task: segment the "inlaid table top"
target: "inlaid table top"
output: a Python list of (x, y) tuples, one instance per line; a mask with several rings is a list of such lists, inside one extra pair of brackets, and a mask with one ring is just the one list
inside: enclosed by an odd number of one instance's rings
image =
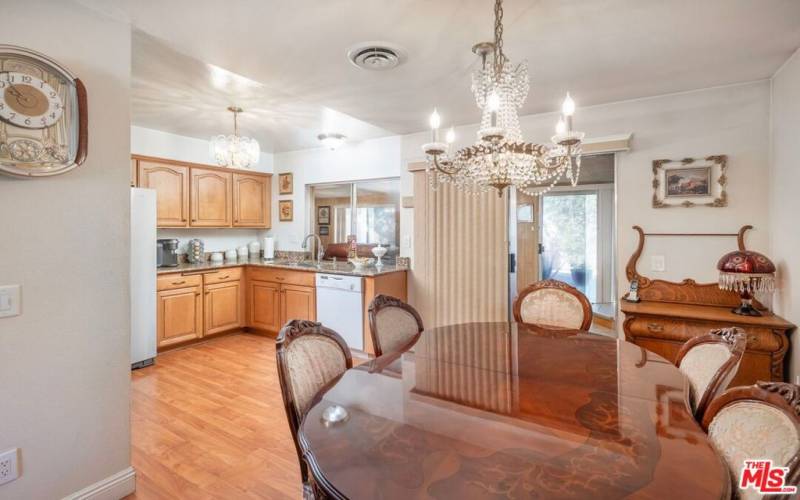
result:
[[(719, 499), (729, 497), (728, 472), (686, 407), (685, 379), (672, 363), (626, 341), (570, 330), (549, 330), (508, 323), (473, 323), (425, 330), (410, 352), (386, 356), (349, 370), (320, 394), (301, 425), (300, 439), (315, 477), (333, 496), (367, 499), (568, 498), (576, 499), (647, 498)], [(324, 411), (337, 404), (347, 411), (347, 419), (332, 424), (321, 417)]]

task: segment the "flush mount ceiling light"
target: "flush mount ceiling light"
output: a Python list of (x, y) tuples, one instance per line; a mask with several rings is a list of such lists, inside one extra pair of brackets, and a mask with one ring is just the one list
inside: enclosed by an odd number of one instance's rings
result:
[(375, 71), (382, 71), (391, 69), (405, 62), (406, 58), (406, 54), (404, 50), (398, 46), (387, 42), (374, 41), (361, 43), (349, 48), (347, 52), (348, 60), (354, 65), (363, 69)]
[(231, 106), (226, 109), (233, 113), (234, 125), (234, 135), (218, 135), (211, 138), (210, 143), (210, 153), (217, 165), (225, 167), (236, 168), (247, 168), (258, 163), (260, 156), (260, 147), (258, 142), (254, 139), (247, 137), (240, 136), (238, 128), (238, 114), (242, 112), (242, 108)]
[(456, 137), (452, 128), (447, 132), (444, 143), (439, 140), (441, 118), (435, 109), (429, 120), (433, 134), (432, 142), (424, 145), (423, 150), (428, 158), (428, 174), (432, 189), (436, 189), (440, 182), (449, 182), (465, 192), (479, 193), (494, 187), (501, 196), (507, 187), (512, 186), (529, 195), (540, 195), (548, 191), (564, 176), (575, 187), (580, 173), (581, 144), (584, 134), (572, 130), (572, 117), (576, 106), (568, 93), (562, 107), (562, 115), (556, 127), (556, 134), (551, 138), (552, 144), (532, 144), (523, 141), (517, 112), (526, 100), (529, 89), (527, 63), (512, 65), (503, 51), (503, 17), (502, 0), (496, 0), (494, 8), (494, 41), (476, 44), (472, 51), (481, 57), (482, 64), (472, 76), (472, 91), (482, 116), (477, 142), (473, 145), (451, 153), (451, 146)]
[(318, 135), (318, 139), (322, 142), (322, 144), (332, 150), (332, 151), (337, 149), (345, 142), (346, 136), (342, 134), (334, 133), (324, 133)]

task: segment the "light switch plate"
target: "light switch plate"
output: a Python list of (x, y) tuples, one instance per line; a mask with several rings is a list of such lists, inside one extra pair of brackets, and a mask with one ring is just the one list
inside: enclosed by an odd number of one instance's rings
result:
[(16, 316), (20, 315), (21, 307), (21, 289), (20, 285), (8, 285), (4, 286), (0, 286), (0, 318)]
[(651, 258), (651, 270), (654, 271), (661, 272), (665, 271), (665, 257), (662, 255), (652, 255)]

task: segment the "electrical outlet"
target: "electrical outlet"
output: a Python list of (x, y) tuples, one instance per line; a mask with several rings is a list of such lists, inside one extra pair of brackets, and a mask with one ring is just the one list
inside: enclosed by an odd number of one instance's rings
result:
[(18, 465), (19, 461), (19, 451), (18, 447), (13, 449), (0, 453), (0, 485), (7, 483), (16, 479), (19, 477), (19, 469)]
[(798, 385), (800, 385), (800, 375), (797, 375), (795, 380), (795, 384)]
[(651, 258), (651, 271), (661, 272), (665, 271), (665, 257), (662, 255), (652, 255)]

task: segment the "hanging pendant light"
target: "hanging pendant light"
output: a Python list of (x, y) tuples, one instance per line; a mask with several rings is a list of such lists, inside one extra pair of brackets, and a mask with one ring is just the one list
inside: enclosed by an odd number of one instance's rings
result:
[(226, 109), (233, 113), (234, 121), (234, 135), (219, 135), (215, 136), (210, 139), (210, 154), (217, 165), (232, 168), (247, 168), (258, 163), (260, 156), (260, 147), (257, 141), (252, 138), (240, 136), (238, 128), (238, 114), (242, 112), (242, 108), (231, 106)]
[(503, 51), (503, 15), (502, 0), (495, 0), (494, 42), (479, 43), (473, 47), (473, 52), (480, 56), (482, 64), (472, 76), (472, 91), (482, 116), (477, 141), (474, 145), (452, 152), (451, 148), (456, 136), (453, 131), (448, 132), (445, 143), (438, 138), (442, 119), (436, 109), (431, 116), (432, 142), (422, 146), (428, 160), (427, 171), (432, 189), (436, 189), (442, 182), (451, 183), (461, 190), (472, 193), (481, 193), (493, 187), (501, 197), (507, 187), (511, 186), (529, 195), (540, 195), (548, 191), (561, 179), (566, 179), (575, 187), (580, 174), (581, 144), (584, 134), (572, 130), (572, 120), (576, 104), (568, 94), (563, 104), (561, 116), (550, 144), (535, 144), (522, 141), (518, 112), (528, 97), (529, 83), (527, 63), (512, 65)]

